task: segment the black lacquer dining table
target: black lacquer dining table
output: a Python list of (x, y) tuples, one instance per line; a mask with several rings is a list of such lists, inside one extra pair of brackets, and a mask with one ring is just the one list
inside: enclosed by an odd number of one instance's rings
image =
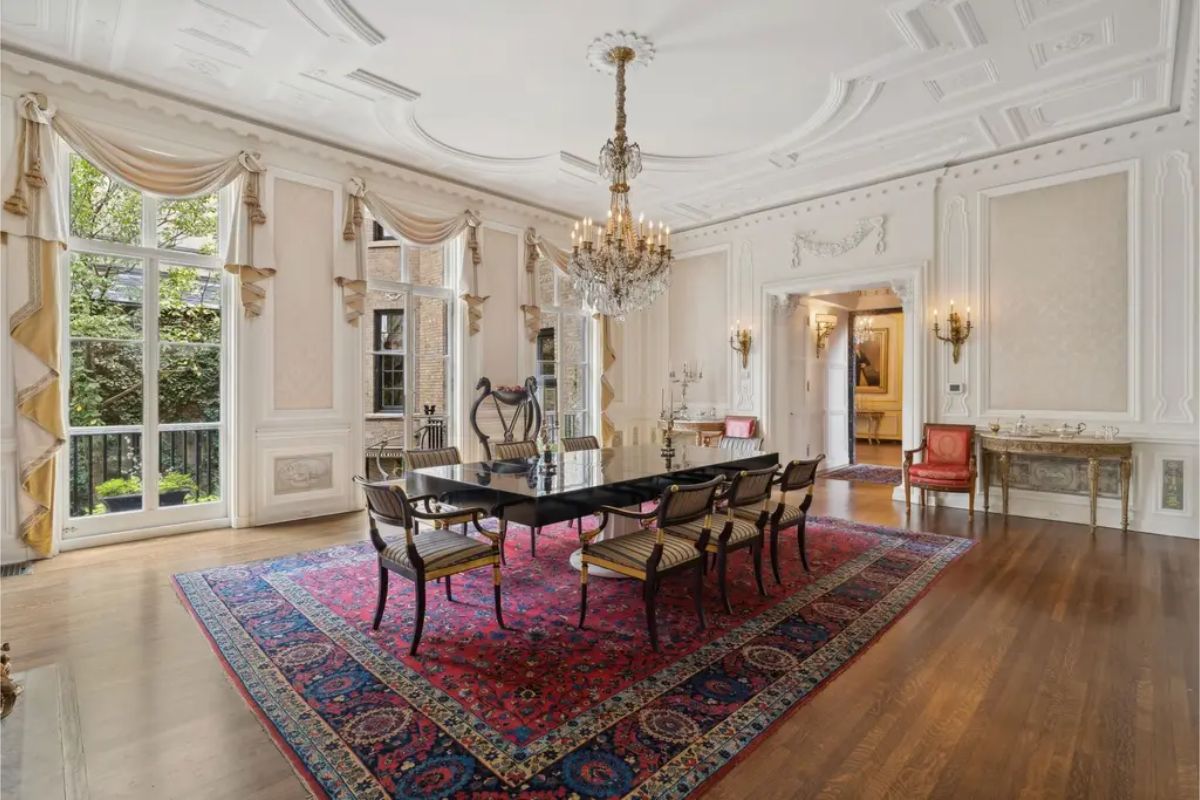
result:
[(744, 469), (760, 468), (779, 463), (776, 452), (735, 453), (715, 447), (679, 446), (673, 458), (663, 458), (658, 445), (636, 445), (597, 450), (553, 453), (548, 461), (542, 458), (487, 461), (413, 470), (405, 476), (406, 489), (412, 496), (434, 494), (442, 501), (458, 507), (481, 507), (497, 518), (534, 528), (586, 516), (605, 504), (626, 507), (659, 497), (664, 488), (673, 483), (695, 483)]

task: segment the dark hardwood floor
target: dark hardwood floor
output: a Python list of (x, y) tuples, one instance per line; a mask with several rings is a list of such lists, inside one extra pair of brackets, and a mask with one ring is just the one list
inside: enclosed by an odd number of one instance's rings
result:
[[(1085, 526), (980, 513), (971, 526), (964, 511), (931, 508), (923, 515), (915, 508), (909, 526), (974, 538), (978, 544), (936, 582), (927, 595), (855, 663), (785, 721), (709, 790), (710, 798), (1196, 798), (1198, 790), (1198, 542), (1102, 529), (1092, 537)], [(58, 661), (70, 664), (78, 689), (84, 751), (92, 798), (229, 798), (261, 800), (305, 797), (305, 790), (226, 677), (198, 627), (181, 607), (168, 581), (171, 573), (301, 551), (365, 538), (363, 517), (354, 515), (241, 531), (222, 530), (69, 553), (37, 566), (34, 575), (0, 580), (4, 639), (11, 642), (17, 669)], [(904, 525), (903, 506), (890, 501), (891, 488), (831, 480), (821, 485), (813, 512), (890, 525)]]

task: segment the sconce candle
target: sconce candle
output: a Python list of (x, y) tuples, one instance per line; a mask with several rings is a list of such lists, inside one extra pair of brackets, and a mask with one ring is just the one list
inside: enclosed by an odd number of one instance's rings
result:
[(752, 341), (751, 329), (748, 327), (744, 329), (740, 327), (740, 320), (737, 320), (734, 326), (731, 327), (730, 339), (729, 342), (732, 350), (741, 354), (742, 370), (748, 369), (748, 359)]
[(936, 338), (952, 345), (952, 361), (957, 364), (960, 360), (962, 344), (968, 339), (972, 328), (970, 317), (970, 306), (967, 307), (965, 322), (955, 310), (953, 300), (951, 300), (949, 313), (947, 317), (947, 334), (942, 334), (938, 319), (938, 310), (934, 309), (933, 333)]

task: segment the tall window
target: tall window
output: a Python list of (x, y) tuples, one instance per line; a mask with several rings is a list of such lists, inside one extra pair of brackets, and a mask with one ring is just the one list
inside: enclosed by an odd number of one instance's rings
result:
[[(69, 168), (71, 228), (67, 325), (70, 345), (69, 386), (70, 447), (68, 469), (70, 527), (82, 535), (108, 529), (224, 516), (222, 485), (223, 364), (222, 349), (224, 318), (221, 263), (218, 254), (218, 195), (177, 201), (149, 197), (109, 179), (84, 159), (72, 155)], [(131, 522), (124, 516), (106, 523), (98, 519), (121, 512), (143, 512), (158, 518)]]
[(404, 413), (405, 382), (404, 377), (404, 309), (399, 309), (375, 310), (375, 349), (372, 354), (374, 362), (374, 411)]
[(368, 444), (386, 438), (403, 442), (403, 447), (422, 448), (446, 446), (450, 441), (452, 372), (450, 365), (455, 300), (453, 271), (449, 269), (457, 243), (424, 248), (402, 241), (375, 222), (374, 235), (367, 251), (368, 307), (372, 324), (363, 326), (365, 359), (364, 376), (369, 376), (364, 399), (367, 410), (366, 433)]
[(542, 328), (536, 340), (535, 369), (542, 395), (541, 399), (547, 422), (561, 437), (593, 434), (591, 339), (593, 332), (593, 323), (571, 281), (545, 259), (538, 261), (536, 276), (537, 301), (542, 311)]

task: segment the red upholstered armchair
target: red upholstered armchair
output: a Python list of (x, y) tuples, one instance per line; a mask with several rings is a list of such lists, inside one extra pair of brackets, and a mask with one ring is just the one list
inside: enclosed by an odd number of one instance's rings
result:
[[(903, 475), (906, 499), (906, 512), (911, 511), (911, 487), (916, 486), (920, 491), (920, 505), (926, 506), (926, 491), (955, 492), (965, 492), (969, 494), (969, 516), (973, 518), (977, 469), (974, 442), (975, 429), (973, 425), (943, 424), (925, 423), (921, 446), (904, 452)], [(923, 454), (920, 463), (912, 463), (915, 454)]]

